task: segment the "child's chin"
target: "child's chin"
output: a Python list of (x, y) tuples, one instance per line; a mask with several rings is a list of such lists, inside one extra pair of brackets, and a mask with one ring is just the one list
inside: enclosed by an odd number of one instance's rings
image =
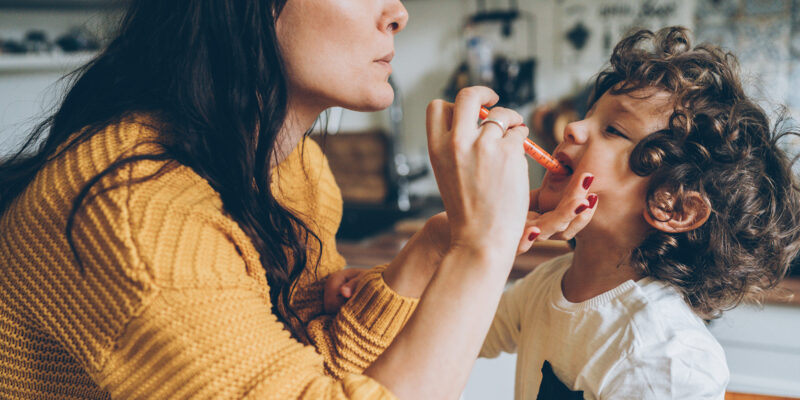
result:
[(538, 208), (540, 213), (548, 212), (554, 210), (557, 206), (562, 196), (562, 192), (554, 192), (549, 190), (545, 190), (540, 193), (538, 201)]

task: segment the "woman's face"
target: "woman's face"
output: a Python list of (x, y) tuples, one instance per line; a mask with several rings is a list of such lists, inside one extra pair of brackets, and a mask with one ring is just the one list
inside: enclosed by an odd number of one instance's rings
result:
[(338, 106), (360, 111), (376, 111), (387, 107), (391, 104), (394, 94), (387, 80), (392, 70), (390, 63), (394, 53), (394, 35), (405, 27), (408, 19), (407, 11), (399, 0), (288, 0), (277, 21), (276, 29), (281, 50), (287, 69), (291, 101), (322, 110), (329, 107)]
[(649, 134), (666, 128), (672, 111), (671, 94), (654, 89), (643, 89), (630, 94), (614, 95), (606, 93), (595, 103), (584, 120), (570, 123), (564, 131), (564, 140), (555, 151), (554, 156), (574, 170), (574, 174), (569, 176), (546, 174), (540, 194), (540, 208), (545, 209), (555, 207), (570, 179), (575, 179), (586, 171), (592, 173), (595, 177), (589, 190), (599, 196), (598, 207), (589, 226), (606, 233), (621, 230), (633, 234), (646, 228), (643, 216), (648, 178), (636, 175), (631, 169), (629, 159), (634, 147)]

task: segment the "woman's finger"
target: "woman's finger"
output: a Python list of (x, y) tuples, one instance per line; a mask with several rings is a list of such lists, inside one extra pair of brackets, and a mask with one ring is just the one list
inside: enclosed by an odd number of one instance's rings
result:
[(476, 86), (463, 89), (458, 93), (456, 100), (456, 106), (453, 111), (452, 130), (454, 135), (458, 137), (458, 140), (466, 140), (471, 143), (476, 139), (477, 131), (474, 126), (478, 120), (481, 106), (491, 106), (497, 103), (499, 96), (491, 89), (486, 87)]
[(576, 218), (572, 220), (566, 229), (551, 236), (552, 239), (565, 240), (569, 240), (575, 237), (575, 235), (588, 225), (592, 218), (597, 208), (598, 196), (595, 194), (590, 194), (587, 198), (588, 206), (585, 210), (578, 214)]
[(565, 231), (575, 219), (580, 217), (589, 208), (589, 201), (586, 199), (579, 199), (572, 198), (568, 199), (562, 199), (562, 201), (556, 209), (550, 212), (543, 214), (534, 224), (541, 229), (540, 240), (544, 240), (553, 238), (560, 233)]
[(522, 123), (522, 117), (518, 114), (515, 113), (515, 118), (511, 121), (517, 125), (512, 125), (502, 138), (502, 145), (508, 147), (508, 150), (511, 154), (516, 153), (521, 154), (522, 159), (525, 160), (524, 151), (524, 140), (529, 136), (529, 128)]
[[(335, 313), (346, 301), (353, 293), (358, 281), (357, 277), (364, 271), (354, 268), (340, 270), (330, 274), (326, 279), (323, 296), (323, 303), (325, 311), (329, 313)], [(346, 286), (348, 289), (344, 289)]]
[[(597, 199), (596, 195), (590, 196), (588, 192), (593, 180), (593, 175), (585, 173), (572, 179), (561, 200), (555, 209), (541, 215), (533, 224), (541, 229), (540, 240), (563, 237), (572, 237), (587, 224), (593, 214), (593, 210)], [(537, 193), (533, 192), (530, 197), (534, 197)]]
[[(568, 223), (579, 213), (575, 212), (580, 205), (579, 203), (585, 203), (592, 183), (594, 178), (592, 174), (588, 173), (584, 173), (574, 179), (571, 179), (567, 187), (561, 200), (551, 214), (561, 217), (562, 222)], [(588, 202), (584, 205), (588, 206)]]
[(341, 287), (340, 294), (346, 298), (350, 298), (354, 292), (356, 287), (359, 282), (359, 278), (362, 271), (352, 270), (354, 273), (347, 277), (346, 281)]
[[(481, 139), (487, 140), (497, 140), (512, 135), (519, 136), (523, 134), (526, 138), (528, 133), (527, 127), (522, 125), (523, 119), (520, 114), (513, 110), (501, 107), (495, 107), (490, 112), (486, 119), (482, 122), (480, 127)], [(523, 149), (521, 143), (519, 149)]]
[(426, 126), (428, 134), (428, 143), (430, 148), (438, 148), (440, 141), (444, 139), (448, 136), (452, 126), (453, 109), (454, 105), (439, 99), (437, 99), (430, 102), (427, 108), (426, 122)]
[(323, 307), (325, 312), (331, 314), (336, 313), (340, 307), (344, 304), (346, 300), (340, 296), (340, 291), (337, 285), (329, 279), (326, 283), (325, 286), (323, 302)]
[(538, 189), (531, 190), (529, 193), (529, 210), (532, 211), (539, 211), (539, 203), (538, 201), (541, 188), (536, 188)]
[(518, 246), (517, 255), (527, 252), (535, 241), (537, 237), (541, 234), (541, 229), (536, 226), (536, 223), (541, 216), (538, 212), (529, 211), (526, 220), (525, 228), (519, 242)]
[(535, 226), (531, 226), (526, 228), (521, 239), (518, 247), (517, 256), (526, 252), (530, 249), (541, 233), (541, 229)]

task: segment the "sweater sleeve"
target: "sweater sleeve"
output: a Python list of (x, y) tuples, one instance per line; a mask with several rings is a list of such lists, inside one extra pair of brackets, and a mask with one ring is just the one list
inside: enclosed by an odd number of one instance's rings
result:
[[(350, 373), (362, 373), (389, 345), (407, 322), (418, 304), (418, 299), (401, 296), (389, 287), (383, 279), (382, 274), (387, 266), (381, 265), (365, 270), (351, 298), (336, 315), (323, 314), (324, 285), (328, 274), (342, 269), (345, 263), (334, 247), (325, 250), (335, 255), (326, 259), (333, 259), (333, 263), (319, 266), (316, 270), (319, 276), (307, 275), (292, 296), (292, 308), (302, 320), (306, 322), (306, 330), (310, 341), (325, 360), (325, 373), (333, 377), (341, 378)], [(331, 241), (327, 245), (335, 243)]]
[(385, 265), (367, 270), (362, 277), (351, 298), (335, 316), (323, 315), (316, 318), (309, 323), (307, 329), (310, 339), (319, 353), (325, 358), (325, 372), (336, 378), (343, 378), (348, 374), (361, 373), (386, 349), (408, 320), (416, 307), (418, 300), (401, 296), (388, 287), (382, 277)]
[(306, 139), (298, 154), (281, 163), (274, 189), (282, 194), (283, 205), (294, 211), (315, 234), (319, 241), (311, 240), (307, 243), (308, 265), (298, 281), (291, 300), (292, 308), (301, 320), (306, 322), (308, 338), (325, 360), (325, 371), (329, 376), (340, 378), (353, 373), (361, 373), (384, 351), (406, 323), (416, 306), (418, 300), (398, 295), (381, 278), (386, 266), (379, 266), (366, 271), (362, 276), (351, 298), (334, 317), (323, 312), (324, 285), (328, 275), (345, 267), (346, 261), (337, 250), (335, 236), (341, 221), (342, 209), (342, 196), (323, 151), (312, 139)]
[(526, 279), (520, 279), (512, 284), (503, 294), (499, 303), (498, 308), (492, 323), (479, 355), (479, 357), (490, 358), (496, 357), (502, 352), (512, 353), (516, 352), (517, 345), (521, 331), (521, 321), (524, 304), (526, 300)]
[[(362, 375), (342, 373), (336, 379), (325, 373), (325, 355), (334, 352), (342, 364), (349, 360), (356, 364), (372, 357), (361, 354), (366, 347), (349, 343), (371, 342), (370, 334), (391, 336), (405, 315), (400, 309), (410, 312), (410, 303), (395, 298), (373, 280), (360, 287), (358, 295), (325, 329), (333, 350), (304, 345), (293, 338), (272, 312), (266, 281), (259, 258), (247, 236), (222, 210), (218, 197), (200, 178), (178, 167), (178, 172), (168, 173), (154, 180), (100, 194), (84, 207), (76, 217), (76, 243), (89, 279), (103, 275), (106, 289), (118, 294), (114, 301), (126, 304), (129, 312), (97, 317), (95, 324), (83, 325), (83, 336), (75, 336), (65, 329), (60, 340), (70, 344), (80, 352), (88, 347), (96, 362), (85, 364), (91, 377), (114, 398), (181, 398), (368, 399), (395, 398), (380, 383)], [(89, 303), (88, 309), (103, 310), (107, 305), (93, 303), (93, 296), (84, 296)], [(54, 310), (64, 315), (86, 312), (78, 309)], [(393, 315), (384, 312), (393, 308), (399, 310)]]

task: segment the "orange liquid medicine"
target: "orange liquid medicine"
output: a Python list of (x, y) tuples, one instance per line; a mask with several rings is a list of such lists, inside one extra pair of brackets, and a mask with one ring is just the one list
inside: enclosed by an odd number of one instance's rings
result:
[[(549, 171), (556, 174), (569, 175), (570, 171), (550, 154), (535, 143), (530, 139), (526, 137), (524, 144), (526, 154), (527, 154), (537, 162)], [(489, 110), (482, 106), (479, 115), (480, 119), (486, 119), (489, 114)]]

